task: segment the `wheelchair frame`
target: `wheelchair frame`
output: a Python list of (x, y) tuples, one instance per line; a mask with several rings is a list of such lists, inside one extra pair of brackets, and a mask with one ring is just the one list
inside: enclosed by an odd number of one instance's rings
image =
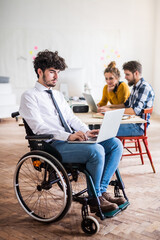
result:
[[(28, 215), (37, 220), (43, 222), (55, 222), (61, 220), (66, 215), (70, 208), (72, 200), (81, 204), (82, 204), (82, 219), (81, 226), (83, 231), (89, 235), (93, 235), (99, 231), (99, 224), (96, 218), (89, 216), (88, 203), (89, 199), (87, 194), (86, 196), (87, 188), (85, 188), (77, 192), (72, 191), (72, 182), (77, 182), (80, 174), (84, 174), (90, 184), (93, 195), (97, 200), (97, 205), (99, 210), (96, 214), (102, 221), (106, 218), (112, 217), (128, 207), (129, 202), (124, 190), (124, 185), (118, 169), (116, 170), (115, 174), (117, 179), (110, 182), (110, 185), (114, 186), (114, 193), (116, 197), (120, 196), (120, 191), (121, 189), (126, 201), (124, 204), (120, 205), (119, 208), (111, 212), (102, 213), (92, 179), (84, 164), (62, 164), (62, 158), (59, 152), (48, 143), (45, 141), (53, 138), (53, 135), (34, 135), (25, 120), (23, 119), (25, 129), (27, 134), (25, 138), (28, 140), (30, 151), (23, 156), (22, 157), (17, 164), (14, 176), (14, 189), (18, 200), (23, 209), (27, 212)], [(15, 112), (10, 115), (14, 118), (18, 118), (19, 112)]]

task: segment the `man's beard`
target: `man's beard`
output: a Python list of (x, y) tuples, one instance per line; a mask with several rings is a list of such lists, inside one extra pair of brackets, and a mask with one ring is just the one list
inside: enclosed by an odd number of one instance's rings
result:
[(132, 80), (133, 81), (128, 82), (128, 84), (130, 87), (134, 85), (135, 85), (136, 81), (134, 77)]
[(47, 83), (45, 75), (43, 75), (43, 80), (46, 86), (51, 87), (55, 87), (56, 85), (56, 83), (51, 84), (53, 83)]

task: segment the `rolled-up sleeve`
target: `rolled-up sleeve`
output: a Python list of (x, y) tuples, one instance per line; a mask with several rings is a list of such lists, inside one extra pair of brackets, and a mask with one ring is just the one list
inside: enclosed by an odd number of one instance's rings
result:
[(137, 116), (138, 115), (142, 115), (142, 112), (145, 107), (146, 109), (146, 105), (148, 108), (150, 104), (150, 108), (152, 106), (153, 102), (151, 98), (149, 97), (150, 93), (149, 89), (147, 87), (143, 87), (145, 88), (141, 89), (141, 91), (139, 91), (138, 96), (134, 104), (133, 103), (133, 108)]

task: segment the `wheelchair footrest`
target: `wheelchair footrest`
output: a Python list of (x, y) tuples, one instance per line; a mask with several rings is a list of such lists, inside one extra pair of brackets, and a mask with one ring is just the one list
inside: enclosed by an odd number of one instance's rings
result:
[(120, 205), (119, 207), (122, 211), (126, 209), (130, 204), (127, 200), (125, 203)]
[[(119, 208), (113, 211), (108, 212), (104, 213), (103, 212), (104, 218), (105, 219), (106, 218), (110, 218), (115, 216), (119, 213), (127, 208), (130, 204), (127, 200), (125, 203), (120, 205)], [(100, 217), (98, 212), (97, 214), (96, 212), (96, 216)]]
[(122, 211), (121, 210), (119, 207), (117, 210), (116, 208), (116, 210), (104, 213), (103, 213), (105, 218), (110, 218), (115, 216)]

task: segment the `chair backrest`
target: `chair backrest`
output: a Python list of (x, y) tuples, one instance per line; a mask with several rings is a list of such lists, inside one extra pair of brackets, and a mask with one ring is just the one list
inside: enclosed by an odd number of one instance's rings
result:
[(27, 123), (23, 118), (23, 121), (25, 129), (27, 136), (34, 136), (35, 135), (31, 129), (28, 125)]
[[(153, 106), (152, 108), (147, 108), (143, 110), (143, 112), (145, 115), (145, 120), (147, 121), (147, 116), (148, 114), (152, 114), (153, 110)], [(147, 122), (144, 124), (144, 136), (146, 136), (147, 126)]]

